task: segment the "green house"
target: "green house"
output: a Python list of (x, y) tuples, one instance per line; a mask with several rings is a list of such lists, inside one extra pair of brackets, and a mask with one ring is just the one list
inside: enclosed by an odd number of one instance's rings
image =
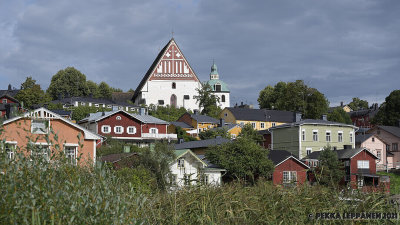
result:
[(290, 152), (299, 158), (303, 158), (312, 152), (321, 150), (326, 146), (331, 146), (332, 149), (344, 149), (344, 145), (350, 145), (355, 149), (355, 131), (359, 129), (352, 125), (323, 120), (306, 119), (297, 122), (284, 124), (282, 125), (270, 128), (271, 136), (271, 146), (272, 150), (285, 150)]

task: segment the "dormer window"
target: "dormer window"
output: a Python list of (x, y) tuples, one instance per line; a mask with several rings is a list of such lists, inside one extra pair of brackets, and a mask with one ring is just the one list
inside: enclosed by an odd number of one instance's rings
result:
[(48, 132), (48, 121), (44, 120), (32, 120), (31, 125), (31, 133), (34, 134), (47, 134)]
[(172, 84), (172, 89), (176, 89), (176, 83), (174, 81)]
[(218, 82), (215, 86), (215, 91), (220, 92), (221, 90), (221, 86)]

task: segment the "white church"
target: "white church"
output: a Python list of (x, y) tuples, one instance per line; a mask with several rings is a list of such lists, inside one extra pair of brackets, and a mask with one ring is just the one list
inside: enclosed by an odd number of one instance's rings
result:
[[(144, 104), (148, 106), (152, 104), (156, 106), (164, 106), (168, 105), (176, 107), (183, 107), (190, 110), (199, 109), (199, 106), (194, 97), (198, 94), (196, 89), (200, 89), (201, 85), (200, 81), (173, 38), (172, 38), (160, 52), (135, 90), (132, 100), (135, 105), (139, 105)], [(230, 106), (229, 91), (226, 84), (219, 79), (216, 65), (213, 64), (211, 71), (209, 84), (213, 87), (213, 93), (219, 97), (220, 101), (219, 106), (222, 108)]]

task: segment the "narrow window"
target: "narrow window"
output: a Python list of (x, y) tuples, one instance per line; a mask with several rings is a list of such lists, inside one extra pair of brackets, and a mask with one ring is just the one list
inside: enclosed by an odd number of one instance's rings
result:
[(253, 122), (251, 123), (254, 130), (256, 127), (256, 123)]
[(172, 89), (176, 89), (176, 83), (174, 81), (172, 84)]
[(338, 134), (338, 142), (343, 142), (343, 132), (339, 131)]
[(177, 167), (180, 168), (184, 168), (185, 166), (185, 162), (184, 158), (179, 158), (178, 161)]
[(65, 146), (64, 151), (64, 153), (67, 159), (68, 163), (73, 164), (71, 165), (75, 165), (77, 164), (76, 157), (76, 147), (72, 146)]
[(306, 148), (306, 153), (307, 155), (311, 154), (312, 150), (312, 148)]
[(318, 130), (313, 130), (313, 141), (318, 141)]
[(306, 133), (304, 129), (302, 131), (302, 141), (305, 141), (306, 139)]
[(225, 102), (225, 95), (222, 95), (221, 101), (224, 102)]
[(351, 144), (353, 141), (353, 133), (351, 132), (349, 134)]
[(135, 134), (136, 132), (136, 127), (132, 126), (130, 126), (126, 129), (128, 130), (128, 134)]
[(326, 142), (330, 142), (331, 140), (331, 132), (330, 131), (326, 131)]
[(263, 123), (260, 123), (260, 126), (262, 129), (265, 128), (265, 123), (261, 122)]
[(118, 134), (122, 134), (124, 130), (125, 129), (121, 126), (115, 126), (114, 129), (114, 133)]
[(379, 150), (377, 150), (377, 156), (380, 160), (381, 158), (381, 151)]
[(398, 143), (392, 143), (392, 150), (394, 151), (398, 151)]

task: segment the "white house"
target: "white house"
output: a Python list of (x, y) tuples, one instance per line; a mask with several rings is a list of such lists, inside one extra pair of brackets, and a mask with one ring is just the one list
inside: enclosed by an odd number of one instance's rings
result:
[(178, 107), (184, 107), (191, 110), (200, 109), (194, 97), (198, 94), (197, 89), (201, 87), (200, 81), (181, 51), (173, 38), (172, 38), (160, 52), (135, 90), (134, 96), (131, 98), (135, 105), (147, 104), (146, 105), (164, 106), (168, 105)]
[(171, 183), (178, 187), (181, 187), (187, 185), (195, 185), (199, 182), (206, 185), (213, 185), (217, 186), (221, 184), (222, 173), (226, 171), (213, 165), (208, 164), (200, 158), (189, 149), (183, 149), (181, 150), (175, 150), (176, 160), (172, 163), (170, 167), (172, 175), (172, 179)]

